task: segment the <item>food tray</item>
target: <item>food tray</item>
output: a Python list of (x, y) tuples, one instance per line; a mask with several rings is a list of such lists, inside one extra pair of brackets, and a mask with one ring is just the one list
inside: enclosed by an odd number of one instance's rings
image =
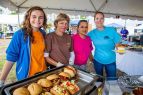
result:
[[(49, 75), (58, 73), (62, 71), (64, 70), (62, 69), (66, 66), (62, 66), (62, 67), (57, 68), (47, 71), (41, 73), (34, 76), (20, 81), (7, 85), (4, 87), (3, 88), (1, 93), (4, 93), (1, 95), (12, 95), (13, 91), (17, 88), (22, 86), (26, 86), (33, 82), (35, 82), (42, 78), (44, 78), (48, 76)], [(76, 68), (78, 73), (79, 78), (77, 84), (79, 86), (80, 90), (76, 93), (73, 95), (86, 95), (86, 93), (88, 93), (91, 89), (95, 88), (93, 84), (95, 83), (98, 78), (98, 77), (95, 76), (83, 71)]]
[(141, 46), (131, 46), (126, 49), (133, 51), (142, 52), (143, 51), (143, 47)]
[(138, 87), (143, 87), (143, 83), (138, 80), (138, 78), (142, 75), (135, 75), (131, 76), (125, 75), (127, 76), (122, 76), (118, 78), (118, 83), (122, 90), (125, 90), (130, 92), (131, 91), (135, 88)]

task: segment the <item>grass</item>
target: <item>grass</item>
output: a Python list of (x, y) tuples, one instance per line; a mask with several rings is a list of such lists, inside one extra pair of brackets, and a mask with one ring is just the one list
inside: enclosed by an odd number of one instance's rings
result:
[[(0, 75), (4, 64), (6, 60), (6, 52), (5, 54), (6, 48), (7, 48), (10, 41), (9, 39), (4, 39), (6, 40), (0, 39)], [(9, 83), (16, 81), (15, 69), (15, 65), (14, 65), (11, 70), (6, 80), (6, 84)]]
[[(10, 83), (16, 81), (15, 69), (15, 65), (14, 64), (6, 80), (6, 83)], [(6, 60), (5, 59), (5, 55), (1, 55), (3, 56), (0, 56), (2, 59), (1, 61), (0, 59), (0, 73)]]
[(5, 62), (5, 55), (0, 55), (0, 70), (2, 70), (2, 68)]

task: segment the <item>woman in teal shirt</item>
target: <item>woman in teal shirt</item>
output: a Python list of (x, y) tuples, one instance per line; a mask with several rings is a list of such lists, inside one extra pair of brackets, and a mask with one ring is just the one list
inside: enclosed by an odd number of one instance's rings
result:
[(94, 56), (94, 62), (93, 60), (95, 70), (97, 74), (104, 76), (103, 75), (103, 69), (105, 68), (106, 73), (109, 80), (117, 78), (116, 77), (116, 52), (115, 54), (114, 50), (116, 46), (120, 41), (121, 39), (120, 35), (115, 31), (117, 30), (111, 27), (106, 27), (103, 25), (104, 21), (104, 14), (101, 12), (96, 12), (94, 18), (96, 26), (96, 29), (94, 29), (88, 33), (88, 37), (89, 35), (91, 39), (92, 40), (95, 47)]

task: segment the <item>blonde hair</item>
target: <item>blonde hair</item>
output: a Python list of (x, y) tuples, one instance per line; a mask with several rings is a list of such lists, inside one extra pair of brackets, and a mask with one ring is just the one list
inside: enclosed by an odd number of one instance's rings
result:
[(68, 15), (64, 13), (60, 13), (57, 17), (55, 21), (54, 22), (55, 29), (56, 27), (57, 29), (57, 25), (59, 21), (61, 21), (66, 20), (68, 23), (69, 25), (70, 19)]

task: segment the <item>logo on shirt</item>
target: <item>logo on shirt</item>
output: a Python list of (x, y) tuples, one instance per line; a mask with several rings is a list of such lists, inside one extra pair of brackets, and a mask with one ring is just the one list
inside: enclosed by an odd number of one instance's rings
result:
[(110, 39), (110, 37), (108, 36), (104, 36), (104, 39)]

